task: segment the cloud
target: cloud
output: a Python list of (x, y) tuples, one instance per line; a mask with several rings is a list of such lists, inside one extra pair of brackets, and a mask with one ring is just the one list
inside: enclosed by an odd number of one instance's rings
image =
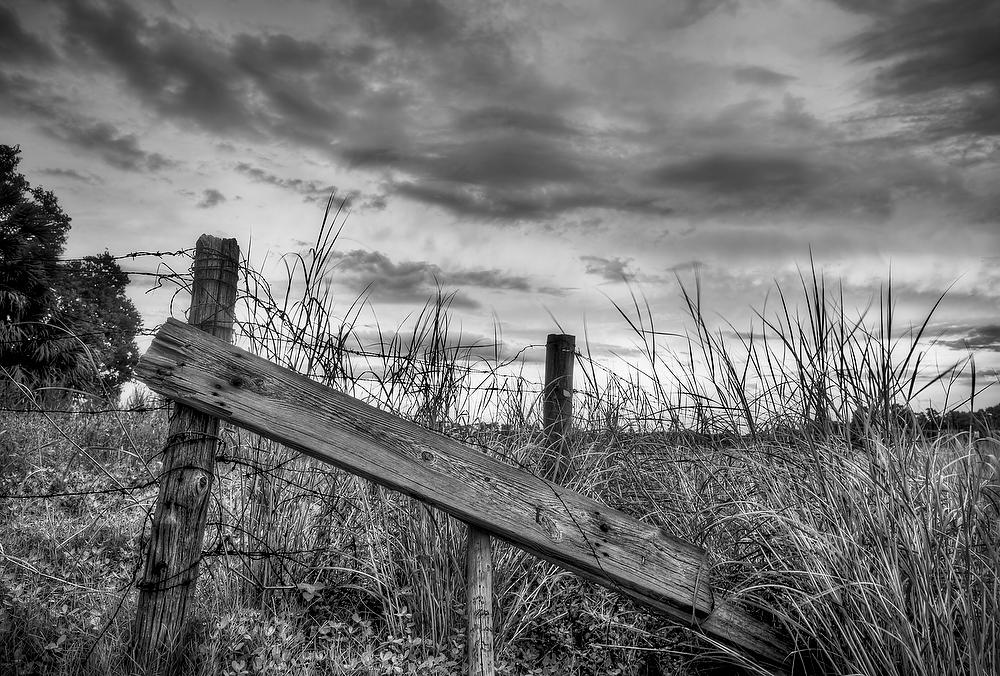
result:
[(84, 174), (75, 170), (60, 168), (46, 168), (39, 171), (41, 174), (69, 179), (93, 185), (103, 183), (102, 179), (92, 174)]
[[(330, 158), (360, 168), (393, 172), (384, 183), (399, 194), (468, 216), (511, 219), (541, 219), (579, 208), (599, 207), (664, 213), (650, 198), (604, 187), (609, 167), (591, 152), (578, 153), (580, 130), (561, 112), (572, 97), (564, 85), (550, 85), (513, 47), (506, 27), (476, 18), (471, 10), (430, 0), (345, 2), (344, 29), (334, 41), (316, 42), (281, 34), (221, 36), (164, 18), (154, 19), (121, 2), (72, 0), (67, 6), (61, 32), (71, 49), (108, 67), (141, 102), (164, 117), (193, 122), (213, 133), (291, 141), (304, 147), (324, 149)], [(308, 197), (322, 186), (304, 182), (298, 184), (257, 174), (254, 178), (298, 191)]]
[(743, 154), (719, 152), (689, 160), (667, 164), (653, 172), (652, 179), (664, 185), (690, 187), (722, 194), (735, 193), (787, 192), (798, 194), (823, 180), (828, 170), (799, 157), (777, 153), (759, 154)]
[(268, 184), (302, 195), (306, 201), (325, 201), (333, 194), (337, 194), (337, 186), (330, 184), (324, 184), (311, 180), (283, 178), (259, 168), (244, 162), (240, 162), (235, 166), (236, 170), (257, 182)]
[(49, 134), (79, 148), (92, 152), (108, 164), (116, 168), (127, 171), (147, 171), (156, 172), (177, 164), (159, 153), (144, 151), (139, 145), (137, 135), (120, 133), (113, 125), (103, 122), (81, 122), (61, 121), (43, 127)]
[(244, 96), (243, 83), (236, 77), (230, 60), (213, 35), (194, 29), (187, 29), (167, 20), (149, 21), (133, 6), (120, 2), (95, 3), (84, 0), (71, 0), (66, 3), (62, 30), (68, 49), (83, 58), (93, 57), (109, 66), (144, 103), (165, 116), (194, 121), (211, 131), (251, 130), (252, 126)]
[[(664, 198), (672, 201), (678, 212), (696, 215), (715, 214), (814, 216), (833, 218), (845, 224), (886, 220), (894, 213), (898, 200), (911, 196), (934, 200), (959, 212), (971, 213), (982, 206), (965, 186), (955, 168), (919, 154), (887, 139), (850, 140), (830, 134), (804, 111), (786, 106), (774, 120), (775, 129), (784, 129), (784, 144), (751, 144), (739, 133), (726, 149), (703, 152), (681, 160), (669, 160), (649, 171), (645, 180), (662, 190)], [(817, 140), (814, 144), (805, 140), (810, 136)], [(759, 135), (766, 136), (764, 126)]]
[(64, 95), (53, 90), (52, 86), (32, 77), (26, 76), (18, 73), (8, 74), (0, 70), (0, 111), (13, 115), (28, 118), (34, 118), (38, 120), (48, 120), (56, 118), (56, 111), (68, 106), (69, 102)]
[[(901, 196), (925, 190), (951, 199), (969, 197), (941, 170), (886, 144), (876, 151), (851, 141), (809, 112), (802, 99), (780, 94), (793, 77), (761, 65), (703, 67), (722, 84), (736, 80), (753, 86), (753, 98), (685, 119), (670, 112), (657, 81), (627, 75), (641, 55), (640, 46), (612, 41), (614, 65), (603, 78), (589, 72), (563, 77), (550, 71), (535, 47), (541, 30), (516, 14), (483, 12), (466, 4), (429, 0), (341, 0), (332, 7), (338, 23), (323, 40), (270, 31), (225, 34), (206, 29), (177, 10), (167, 13), (115, 0), (67, 0), (59, 30), (65, 49), (86, 65), (102, 67), (130, 95), (164, 119), (206, 130), (221, 141), (237, 138), (301, 149), (361, 173), (382, 187), (380, 195), (352, 195), (374, 210), (396, 197), (427, 204), (469, 220), (554, 223), (573, 212), (600, 210), (657, 217), (724, 213), (886, 219)], [(578, 20), (589, 41), (597, 34), (650, 36), (640, 28), (680, 30), (737, 3), (720, 0), (690, 0), (665, 6), (657, 0), (639, 0), (625, 12), (564, 8), (547, 17)], [(256, 181), (272, 184), (314, 201), (324, 201), (335, 186), (312, 180), (285, 178), (242, 162), (237, 169)], [(24, 112), (45, 107), (44, 95), (23, 91), (15, 104)], [(872, 13), (874, 34), (890, 14)], [(63, 104), (58, 119), (70, 118), (72, 103)]]
[(38, 37), (26, 31), (21, 24), (17, 14), (8, 7), (0, 6), (0, 62), (4, 63), (35, 64), (47, 64), (55, 61), (55, 51)]
[(502, 190), (479, 185), (457, 185), (444, 182), (425, 182), (397, 182), (391, 186), (400, 195), (445, 208), (460, 215), (484, 219), (500, 219), (510, 221), (536, 221), (553, 219), (559, 215), (579, 209), (608, 209), (657, 215), (670, 215), (674, 209), (655, 196), (633, 196), (624, 191), (612, 192), (597, 186), (536, 187)]
[(851, 13), (864, 14), (883, 14), (898, 10), (905, 2), (905, 0), (831, 0), (832, 3)]
[(483, 107), (459, 113), (454, 122), (454, 128), (464, 132), (495, 132), (499, 130), (511, 132), (513, 134), (540, 134), (544, 136), (578, 136), (582, 132), (562, 116), (539, 111), (534, 111), (501, 105), (488, 105)]
[[(579, 105), (594, 94), (546, 78), (538, 65), (522, 47), (524, 26), (465, 6), (432, 0), (341, 2), (336, 33), (323, 42), (277, 33), (237, 33), (230, 38), (197, 26), (175, 10), (165, 15), (116, 0), (68, 0), (59, 29), (67, 51), (111, 73), (129, 94), (163, 118), (190, 124), (223, 137), (285, 143), (320, 152), (333, 161), (377, 173), (386, 193), (363, 201), (376, 210), (395, 194), (467, 217), (498, 221), (550, 220), (579, 209), (604, 209), (661, 216), (672, 213), (672, 207), (641, 183), (614, 135), (597, 140), (578, 118)], [(275, 176), (244, 164), (239, 169), (252, 178), (297, 192), (310, 200), (324, 200), (333, 186)], [(713, 0), (691, 1), (668, 12), (670, 23), (694, 21), (726, 3)], [(646, 8), (651, 17), (664, 18), (655, 3)]]
[(0, 111), (34, 121), (44, 134), (91, 153), (113, 167), (128, 171), (148, 171), (155, 172), (175, 166), (176, 162), (159, 153), (143, 150), (135, 134), (122, 132), (110, 123), (81, 116), (75, 112), (73, 103), (53, 85), (34, 78), (18, 74), (9, 75), (0, 70)]
[(966, 335), (957, 338), (940, 340), (938, 344), (957, 350), (971, 350), (1000, 352), (1000, 325), (983, 325), (967, 327), (953, 327), (948, 333), (962, 332)]
[[(535, 290), (529, 279), (523, 276), (510, 274), (497, 269), (474, 268), (444, 269), (437, 265), (426, 261), (394, 261), (385, 254), (378, 251), (353, 250), (345, 252), (335, 252), (330, 260), (342, 284), (349, 286), (359, 293), (370, 285), (372, 294), (378, 298), (395, 302), (421, 302), (433, 296), (439, 288), (446, 290), (461, 290), (468, 287), (498, 291), (530, 292)], [(454, 305), (469, 308), (479, 307), (479, 303), (459, 293), (453, 301)]]
[(197, 207), (200, 208), (210, 208), (227, 201), (227, 198), (219, 191), (215, 189), (205, 189), (203, 193), (203, 198), (198, 202)]
[(843, 210), (846, 205), (838, 199), (840, 193), (847, 200), (867, 200), (866, 211), (883, 213), (889, 209), (889, 193), (842, 191), (838, 187), (848, 178), (846, 168), (801, 154), (768, 150), (739, 152), (714, 152), (686, 160), (669, 162), (652, 171), (649, 176), (651, 183), (682, 196), (688, 195), (690, 208), (695, 210), (757, 212), (798, 210), (808, 212)]
[(596, 275), (609, 282), (618, 283), (635, 278), (636, 272), (630, 269), (632, 259), (616, 257), (609, 258), (588, 255), (579, 257), (585, 265), (585, 273)]
[(908, 3), (840, 2), (840, 6), (874, 16), (874, 24), (846, 43), (844, 47), (859, 60), (880, 66), (870, 85), (871, 91), (887, 103), (879, 115), (902, 121), (926, 137), (949, 138), (968, 134), (994, 136), (1000, 134), (1000, 50), (996, 47), (1000, 33), (1000, 5), (993, 0), (920, 0)]
[(733, 77), (738, 82), (764, 87), (779, 87), (798, 79), (793, 76), (783, 74), (773, 70), (760, 66), (745, 66), (733, 70)]
[(389, 0), (346, 0), (345, 4), (360, 18), (363, 25), (372, 33), (380, 37), (403, 42), (413, 41), (434, 46), (443, 44), (452, 39), (464, 29), (464, 22), (459, 15), (437, 0), (404, 0), (400, 3)]

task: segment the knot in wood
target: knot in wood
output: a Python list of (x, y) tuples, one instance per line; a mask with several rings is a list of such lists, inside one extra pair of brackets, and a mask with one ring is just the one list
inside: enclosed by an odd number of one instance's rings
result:
[(565, 536), (557, 521), (544, 511), (543, 507), (536, 507), (535, 523), (539, 525), (543, 534), (553, 542), (561, 542)]
[(434, 455), (431, 451), (425, 450), (421, 452), (421, 459), (426, 462), (430, 462), (434, 459)]

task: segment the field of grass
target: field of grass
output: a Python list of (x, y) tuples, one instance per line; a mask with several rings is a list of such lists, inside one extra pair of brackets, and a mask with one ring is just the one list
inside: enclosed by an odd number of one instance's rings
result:
[[(783, 289), (780, 311), (764, 314), (737, 354), (722, 334), (709, 330), (696, 292), (687, 295), (691, 331), (682, 350), (669, 350), (642, 302), (619, 309), (646, 352), (645, 363), (609, 372), (583, 350), (578, 363), (571, 487), (706, 548), (712, 554), (714, 584), (775, 618), (797, 641), (802, 674), (1000, 674), (1000, 446), (991, 429), (938, 430), (919, 425), (905, 404), (913, 400), (922, 326), (909, 333), (894, 328), (890, 293), (879, 299), (877, 316), (852, 318), (814, 272), (804, 277), (799, 304)], [(185, 667), (191, 674), (461, 674), (465, 661), (464, 526), (441, 513), (237, 429), (224, 430)], [(0, 414), (0, 674), (130, 674), (129, 646), (140, 551), (155, 493), (158, 456), (166, 433), (167, 408), (150, 398), (139, 412)], [(503, 354), (465, 346), (449, 329), (447, 296), (431, 302), (406, 331), (386, 332), (377, 348), (359, 343), (353, 328), (360, 306), (337, 307), (324, 280), (332, 239), (322, 233), (311, 253), (290, 260), (288, 284), (276, 290), (248, 266), (238, 329), (241, 342), (261, 355), (529, 469), (538, 468), (542, 453), (536, 396)], [(730, 673), (741, 657), (632, 606), (620, 597), (500, 543), (495, 548), (495, 614), (498, 668), (500, 674), (662, 674)]]

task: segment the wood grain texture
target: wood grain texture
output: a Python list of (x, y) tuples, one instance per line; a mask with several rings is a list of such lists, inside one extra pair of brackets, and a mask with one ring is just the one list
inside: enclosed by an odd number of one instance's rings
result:
[(467, 644), (468, 648), (469, 676), (495, 676), (494, 658), (493, 606), (493, 590), (492, 547), (490, 534), (473, 526), (468, 526), (467, 559), (467, 613), (468, 633)]
[[(177, 403), (172, 410), (164, 452), (158, 496), (141, 578), (137, 585), (139, 592), (133, 636), (133, 650), (139, 669), (147, 674), (162, 674), (176, 671), (179, 665), (178, 650), (184, 638), (187, 607), (196, 583), (211, 487), (214, 476), (219, 420), (202, 412)], [(203, 235), (197, 242), (189, 320), (192, 331), (210, 333), (226, 344), (231, 340), (238, 278), (239, 248), (236, 240)]]
[(744, 612), (730, 601), (714, 602), (704, 550), (585, 496), (553, 484), (469, 447), (375, 408), (173, 320), (167, 320), (138, 366), (137, 377), (154, 391), (213, 416), (227, 420), (321, 460), (421, 500), (544, 559), (623, 594), (717, 640), (745, 648), (757, 657), (780, 665), (793, 652), (788, 640), (776, 629)]

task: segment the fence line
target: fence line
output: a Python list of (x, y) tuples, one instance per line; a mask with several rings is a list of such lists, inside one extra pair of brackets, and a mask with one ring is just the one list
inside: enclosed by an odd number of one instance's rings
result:
[[(788, 639), (729, 600), (714, 598), (704, 551), (597, 502), (340, 393), (170, 319), (161, 328), (139, 366), (139, 379), (160, 394), (201, 412), (194, 424), (208, 445), (183, 467), (167, 457), (136, 619), (136, 645), (142, 662), (151, 673), (166, 673), (171, 667), (183, 628), (186, 602), (195, 583), (205, 522), (205, 507), (214, 466), (218, 419), (224, 419), (311, 456), (427, 502), (470, 524), (468, 605), (470, 674), (492, 676), (492, 648), (490, 534), (498, 535), (532, 553), (615, 590), (717, 639), (737, 646), (774, 665), (781, 665), (792, 653)], [(571, 337), (552, 335), (547, 342), (546, 386), (543, 390), (544, 430), (556, 463), (542, 471), (556, 476), (569, 470), (565, 440), (572, 420), (572, 366), (577, 354)], [(196, 518), (164, 528), (164, 511), (183, 497), (177, 479), (190, 473), (196, 502), (188, 508)], [(196, 274), (191, 319), (194, 323), (196, 303), (211, 304), (211, 317), (233, 316), (236, 299), (222, 287), (200, 295)], [(169, 439), (187, 434), (188, 421), (178, 425), (175, 415)], [(171, 595), (176, 599), (168, 604), (148, 600)], [(189, 542), (175, 552), (169, 541)]]

